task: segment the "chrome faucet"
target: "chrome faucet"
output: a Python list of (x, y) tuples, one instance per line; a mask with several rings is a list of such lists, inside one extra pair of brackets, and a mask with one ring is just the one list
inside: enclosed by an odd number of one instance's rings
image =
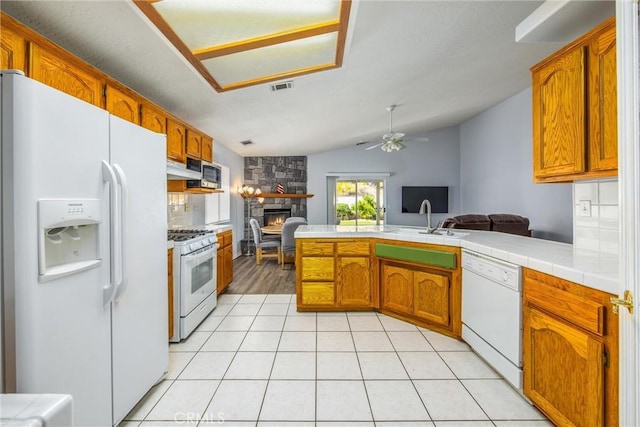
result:
[[(427, 232), (430, 234), (434, 233), (435, 230), (436, 232), (437, 227), (433, 228), (431, 226), (431, 205), (429, 200), (428, 199), (424, 199), (421, 205), (419, 210), (419, 214), (425, 214), (426, 212), (427, 218)], [(426, 206), (426, 211), (425, 209)]]

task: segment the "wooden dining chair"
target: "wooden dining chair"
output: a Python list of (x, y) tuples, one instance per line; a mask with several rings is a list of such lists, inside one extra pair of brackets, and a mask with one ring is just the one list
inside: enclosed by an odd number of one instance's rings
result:
[(262, 237), (262, 233), (258, 221), (254, 218), (250, 218), (250, 224), (256, 249), (256, 264), (260, 265), (263, 258), (276, 258), (279, 264), (281, 261), (281, 244), (280, 240), (264, 240)]

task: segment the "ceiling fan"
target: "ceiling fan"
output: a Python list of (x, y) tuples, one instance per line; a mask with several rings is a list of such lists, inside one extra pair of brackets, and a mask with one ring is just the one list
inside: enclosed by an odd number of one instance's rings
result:
[[(390, 115), (390, 119), (389, 132), (383, 135), (381, 142), (365, 149), (366, 150), (371, 150), (375, 148), (379, 147), (386, 152), (399, 151), (407, 147), (403, 142), (405, 135), (404, 133), (394, 132), (392, 124), (392, 115), (397, 105), (391, 105), (386, 108)], [(420, 138), (423, 140), (428, 141), (428, 138)]]

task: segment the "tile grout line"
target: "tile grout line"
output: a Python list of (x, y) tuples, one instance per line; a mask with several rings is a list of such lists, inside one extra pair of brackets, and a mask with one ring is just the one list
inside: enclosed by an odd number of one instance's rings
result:
[[(289, 316), (289, 307), (287, 307), (287, 311), (285, 314), (282, 328), (276, 349), (274, 353), (274, 358), (272, 362), (271, 369), (267, 378), (267, 382), (261, 404), (258, 413), (255, 425), (257, 426), (260, 420), (260, 416), (262, 412), (271, 380), (271, 378), (275, 364), (278, 354), (279, 349), (287, 319)], [(266, 296), (263, 302), (263, 306), (266, 302)]]
[[(434, 426), (435, 424), (431, 415), (415, 384), (408, 371), (405, 365), (399, 355), (396, 347), (390, 337), (388, 333), (389, 332), (386, 328), (378, 316), (378, 319), (382, 325), (384, 330), (385, 334), (389, 340), (394, 351), (396, 356), (400, 362), (410, 382), (425, 410), (429, 419)], [(418, 331), (432, 348), (435, 350), (433, 346), (425, 336)]]
[(371, 422), (375, 425), (375, 419), (373, 409), (364, 377), (364, 375), (358, 354), (358, 352), (353, 334), (354, 331), (352, 330), (350, 317), (346, 313), (347, 321), (349, 328), (349, 332), (351, 336), (354, 347), (354, 351), (360, 372), (360, 376), (362, 377), (362, 384), (365, 394), (369, 408), (371, 416)]
[[(470, 391), (466, 387), (462, 381), (458, 376), (455, 371), (451, 368), (444, 358), (441, 356), (440, 351), (436, 350), (434, 346), (436, 353), (440, 359), (451, 372), (454, 376), (456, 381), (460, 384), (469, 395), (476, 404), (485, 415), (490, 422), (495, 425), (491, 419), (489, 415), (476, 399)], [(447, 351), (442, 351), (445, 352)]]
[[(221, 386), (223, 380), (235, 358), (239, 350), (239, 346), (238, 349), (235, 353), (225, 371), (221, 376), (221, 378), (218, 383), (213, 393), (207, 403), (204, 409), (206, 413), (206, 411), (209, 407)], [(242, 297), (234, 303), (232, 307), (227, 314), (225, 314), (221, 322), (217, 325), (209, 338), (210, 339), (224, 321), (229, 315), (229, 314), (238, 303)], [(197, 427), (204, 421), (202, 419), (198, 421)], [(198, 354), (201, 350), (205, 343), (201, 346), (199, 351), (195, 354)], [(240, 346), (246, 337), (246, 332), (243, 340), (240, 344)]]
[[(266, 317), (276, 315), (259, 315), (260, 311), (267, 305), (268, 294), (260, 305), (260, 307), (250, 323), (245, 330), (237, 331), (219, 331), (218, 328), (226, 319), (235, 317), (230, 314), (234, 307), (238, 305), (244, 294), (232, 305), (228, 313), (222, 316), (222, 320), (214, 327), (209, 336), (195, 351), (193, 355), (187, 362), (183, 368), (177, 373), (175, 378), (162, 380), (170, 382), (167, 388), (142, 418), (142, 420), (123, 420), (133, 422), (142, 427), (147, 423), (151, 423), (158, 420), (149, 420), (148, 417), (166, 395), (169, 390), (179, 381), (187, 381), (179, 378), (194, 359), (201, 353), (208, 353), (203, 348), (206, 343), (212, 336), (215, 332), (243, 332), (244, 334), (240, 343), (234, 352), (233, 356), (214, 391), (207, 403), (205, 409), (209, 407), (219, 390), (222, 382), (227, 374), (233, 362), (236, 358), (249, 333), (259, 316)], [(350, 335), (361, 379), (347, 380), (338, 378), (332, 379), (328, 379), (329, 382), (334, 381), (361, 382), (364, 388), (366, 398), (371, 414), (371, 419), (365, 422), (370, 422), (376, 426), (380, 423), (394, 423), (402, 421), (400, 420), (375, 420), (372, 403), (367, 388), (359, 353), (366, 353), (365, 351), (359, 352), (356, 347), (353, 332), (361, 332), (352, 330), (352, 318), (348, 316), (348, 313), (343, 313), (347, 320), (348, 332)], [(292, 306), (292, 299), (296, 296), (293, 293), (289, 299), (287, 310), (283, 317), (283, 321), (270, 370), (267, 379), (265, 389), (255, 423), (251, 420), (245, 420), (255, 426), (261, 422), (260, 417), (265, 407), (266, 395), (272, 380), (277, 381), (277, 379), (272, 379), (278, 354), (288, 353), (279, 351), (282, 340), (286, 323), (288, 319), (292, 319), (296, 317), (289, 310)], [(320, 322), (318, 314), (314, 312), (315, 318), (314, 322), (315, 326), (315, 350), (313, 353), (315, 357), (315, 364), (314, 368), (315, 376), (314, 380), (315, 390), (314, 415), (314, 421), (300, 421), (284, 420), (276, 421), (262, 420), (265, 422), (270, 422), (275, 423), (287, 421), (293, 423), (311, 423), (315, 426), (325, 421), (318, 420), (318, 390), (319, 380), (318, 376), (319, 372), (318, 368), (319, 342), (319, 324)], [(458, 374), (451, 369), (451, 367), (443, 357), (441, 353), (459, 353), (463, 351), (451, 350), (437, 350), (429, 340), (423, 330), (417, 329), (420, 334), (431, 347), (438, 356), (438, 358), (451, 372), (454, 378), (463, 388), (471, 397), (488, 419), (484, 421), (496, 426), (496, 421), (509, 421), (506, 419), (491, 419), (486, 411), (480, 404), (462, 381)], [(391, 339), (390, 333), (397, 332), (406, 332), (402, 330), (395, 331), (391, 329), (387, 329), (378, 314), (376, 317), (381, 325), (386, 337), (389, 341), (396, 357), (400, 362), (407, 376), (425, 409), (429, 418), (427, 422), (435, 423), (430, 414), (422, 397), (418, 391), (415, 383), (419, 378), (413, 379), (409, 374), (407, 366), (400, 357), (398, 348)], [(204, 426), (207, 422), (208, 418), (201, 418), (192, 425)], [(500, 380), (499, 376), (498, 378), (463, 378), (466, 380)], [(546, 420), (530, 419), (519, 419), (517, 418), (513, 420), (524, 421), (530, 421), (537, 422)], [(349, 351), (327, 351), (327, 353), (352, 353)], [(291, 378), (291, 380), (309, 381), (305, 378)], [(371, 379), (371, 381), (385, 381), (385, 379)], [(433, 378), (425, 380), (437, 381), (442, 379)], [(290, 350), (293, 352), (306, 352), (303, 350)], [(193, 378), (196, 380), (209, 380), (206, 378)], [(342, 332), (340, 331), (328, 330), (323, 332)], [(408, 422), (423, 421), (419, 420), (410, 421), (408, 420), (402, 420)], [(423, 351), (415, 350), (406, 350), (413, 351), (423, 353)], [(393, 378), (389, 378), (388, 381), (397, 381)], [(455, 421), (453, 420), (437, 420), (438, 422), (443, 421)], [(344, 421), (332, 421), (336, 423), (346, 422)], [(255, 332), (272, 332), (270, 331), (252, 331)], [(305, 332), (304, 328), (298, 332)], [(481, 420), (467, 420), (472, 422)], [(264, 352), (272, 352), (265, 349)], [(476, 354), (472, 350), (470, 353)], [(463, 353), (470, 352), (465, 350)]]
[[(140, 423), (141, 426), (147, 419), (147, 418), (155, 408), (172, 386), (178, 381), (179, 377), (183, 372), (192, 360), (194, 359), (208, 339), (203, 342), (203, 343), (194, 353), (193, 357), (190, 360), (180, 372), (176, 376), (176, 378), (170, 379), (171, 383), (160, 397), (143, 418), (143, 419)], [(207, 405), (208, 406), (219, 386), (222, 380), (220, 382), (212, 394), (212, 398)], [(211, 332), (210, 338), (218, 327), (219, 325)], [(197, 424), (201, 424), (199, 419)], [(150, 421), (157, 421), (155, 420), (147, 420)], [(226, 318), (228, 314), (223, 317)], [(238, 304), (237, 302), (232, 305)], [(181, 353), (179, 352), (173, 352), (176, 353)], [(208, 314), (207, 318), (210, 316)], [(160, 384), (160, 382), (157, 384), (156, 385)], [(181, 343), (176, 343), (179, 344)], [(167, 380), (162, 380), (165, 381)]]

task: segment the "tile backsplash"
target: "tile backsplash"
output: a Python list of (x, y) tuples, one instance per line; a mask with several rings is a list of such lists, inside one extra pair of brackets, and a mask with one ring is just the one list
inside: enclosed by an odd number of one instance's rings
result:
[(167, 201), (168, 228), (184, 226), (191, 226), (200, 224), (204, 224), (204, 195), (193, 195), (181, 193), (169, 193)]
[(606, 180), (578, 181), (573, 183), (573, 199), (574, 203), (573, 224), (573, 243), (575, 248), (587, 249), (609, 254), (618, 254), (619, 244), (618, 240), (619, 232), (618, 189), (618, 184), (617, 180), (608, 179)]

